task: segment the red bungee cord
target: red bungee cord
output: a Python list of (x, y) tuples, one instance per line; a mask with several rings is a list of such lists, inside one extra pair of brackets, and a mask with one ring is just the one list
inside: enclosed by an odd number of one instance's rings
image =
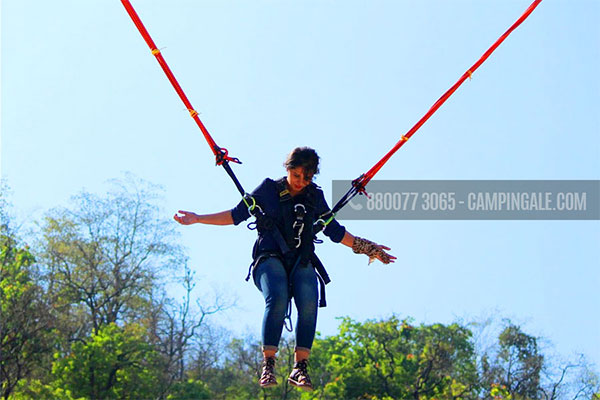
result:
[(226, 149), (218, 146), (198, 116), (198, 112), (194, 109), (163, 57), (160, 51), (157, 47), (131, 4), (129, 0), (121, 0), (122, 3), (132, 20), (154, 55), (169, 80), (190, 114), (202, 132), (216, 158), (218, 166), (230, 161), (240, 164), (241, 162), (236, 158), (229, 157)]
[(402, 147), (408, 140), (444, 103), (458, 88), (467, 78), (471, 78), (473, 73), (477, 70), (506, 38), (528, 17), (541, 2), (543, 0), (535, 0), (518, 20), (489, 48), (476, 63), (467, 70), (454, 85), (437, 100), (430, 109), (394, 146), (390, 151), (367, 172), (354, 181), (353, 185), (357, 188), (358, 192), (363, 192), (366, 185), (400, 147)]
[[(471, 78), (473, 73), (479, 68), (496, 49), (534, 10), (543, 0), (534, 0), (521, 17), (481, 56), (479, 60), (465, 72), (455, 84), (438, 99), (424, 116), (395, 144), (391, 150), (368, 171), (353, 181), (351, 189), (336, 204), (331, 211), (332, 216), (355, 196), (360, 193), (366, 193), (365, 188), (368, 183), (383, 166), (418, 130), (447, 100), (467, 78)], [(246, 195), (227, 162), (241, 163), (238, 159), (229, 157), (226, 149), (221, 148), (217, 145), (200, 119), (161, 54), (131, 4), (129, 0), (120, 0), (162, 68), (192, 117), (198, 125), (215, 156), (218, 165), (222, 165), (233, 180), (241, 194)]]

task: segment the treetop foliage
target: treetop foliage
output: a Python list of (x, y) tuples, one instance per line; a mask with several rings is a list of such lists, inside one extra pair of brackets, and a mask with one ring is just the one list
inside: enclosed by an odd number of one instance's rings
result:
[[(545, 354), (538, 339), (510, 321), (504, 321), (498, 334), (483, 346), (478, 345), (472, 325), (464, 323), (426, 324), (394, 315), (380, 320), (356, 321), (348, 317), (341, 318), (337, 334), (315, 339), (309, 369), (316, 390), (304, 393), (286, 383), (293, 364), (294, 342), (283, 336), (275, 368), (280, 385), (266, 391), (257, 385), (262, 358), (259, 341), (254, 336), (238, 337), (209, 321), (211, 315), (233, 307), (228, 296), (218, 296), (209, 304), (195, 288), (195, 279), (172, 222), (160, 208), (160, 188), (131, 176), (113, 182), (105, 194), (78, 193), (69, 206), (52, 209), (40, 221), (40, 230), (31, 247), (23, 243), (14, 228), (3, 184), (0, 199), (0, 278), (0, 372), (1, 396), (5, 399), (168, 399), (387, 399), (445, 400), (450, 399), (600, 399), (600, 384), (597, 373), (584, 357), (562, 361)], [(171, 298), (164, 287), (173, 276), (181, 277), (178, 299)]]

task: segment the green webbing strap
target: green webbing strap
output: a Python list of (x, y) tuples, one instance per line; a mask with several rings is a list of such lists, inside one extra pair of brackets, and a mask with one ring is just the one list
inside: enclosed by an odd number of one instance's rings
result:
[[(317, 228), (315, 233), (317, 233), (326, 228), (329, 223), (334, 219), (336, 214), (330, 211), (324, 214), (323, 214), (316, 220), (314, 224), (315, 226), (319, 225), (321, 226)], [(324, 216), (328, 214), (331, 214), (329, 218), (326, 220), (323, 219), (323, 215)]]
[(330, 218), (323, 222), (323, 226), (325, 227), (335, 218), (335, 214), (332, 214)]
[[(247, 207), (250, 212), (253, 211), (256, 206), (256, 201), (254, 197), (246, 193), (242, 198)], [(247, 200), (247, 198), (251, 199), (252, 203), (252, 205), (249, 204)]]

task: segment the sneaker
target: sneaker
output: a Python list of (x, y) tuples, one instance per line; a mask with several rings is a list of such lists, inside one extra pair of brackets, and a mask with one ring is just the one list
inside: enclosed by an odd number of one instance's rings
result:
[(308, 360), (302, 360), (294, 364), (294, 368), (291, 373), (288, 379), (288, 382), (293, 385), (307, 391), (312, 391), (313, 387), (309, 376), (307, 370)]
[(262, 388), (266, 388), (276, 386), (277, 382), (276, 377), (274, 371), (275, 361), (275, 357), (268, 357), (263, 360), (262, 369), (262, 373), (260, 378), (259, 383)]

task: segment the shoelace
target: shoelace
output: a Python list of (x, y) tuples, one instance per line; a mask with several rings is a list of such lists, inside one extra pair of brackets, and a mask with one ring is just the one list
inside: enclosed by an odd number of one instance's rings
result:
[(299, 372), (296, 372), (295, 376), (303, 378), (304, 382), (310, 385), (311, 383), (310, 377), (309, 377), (307, 369), (308, 364), (307, 360), (301, 360), (303, 361), (296, 362), (294, 366), (294, 368)]
[(308, 364), (306, 360), (304, 360), (296, 362), (294, 368), (298, 369), (300, 371), (305, 375), (307, 374), (307, 366)]
[(263, 376), (266, 374), (272, 375), (274, 371), (275, 359), (271, 357), (270, 357), (263, 360)]

